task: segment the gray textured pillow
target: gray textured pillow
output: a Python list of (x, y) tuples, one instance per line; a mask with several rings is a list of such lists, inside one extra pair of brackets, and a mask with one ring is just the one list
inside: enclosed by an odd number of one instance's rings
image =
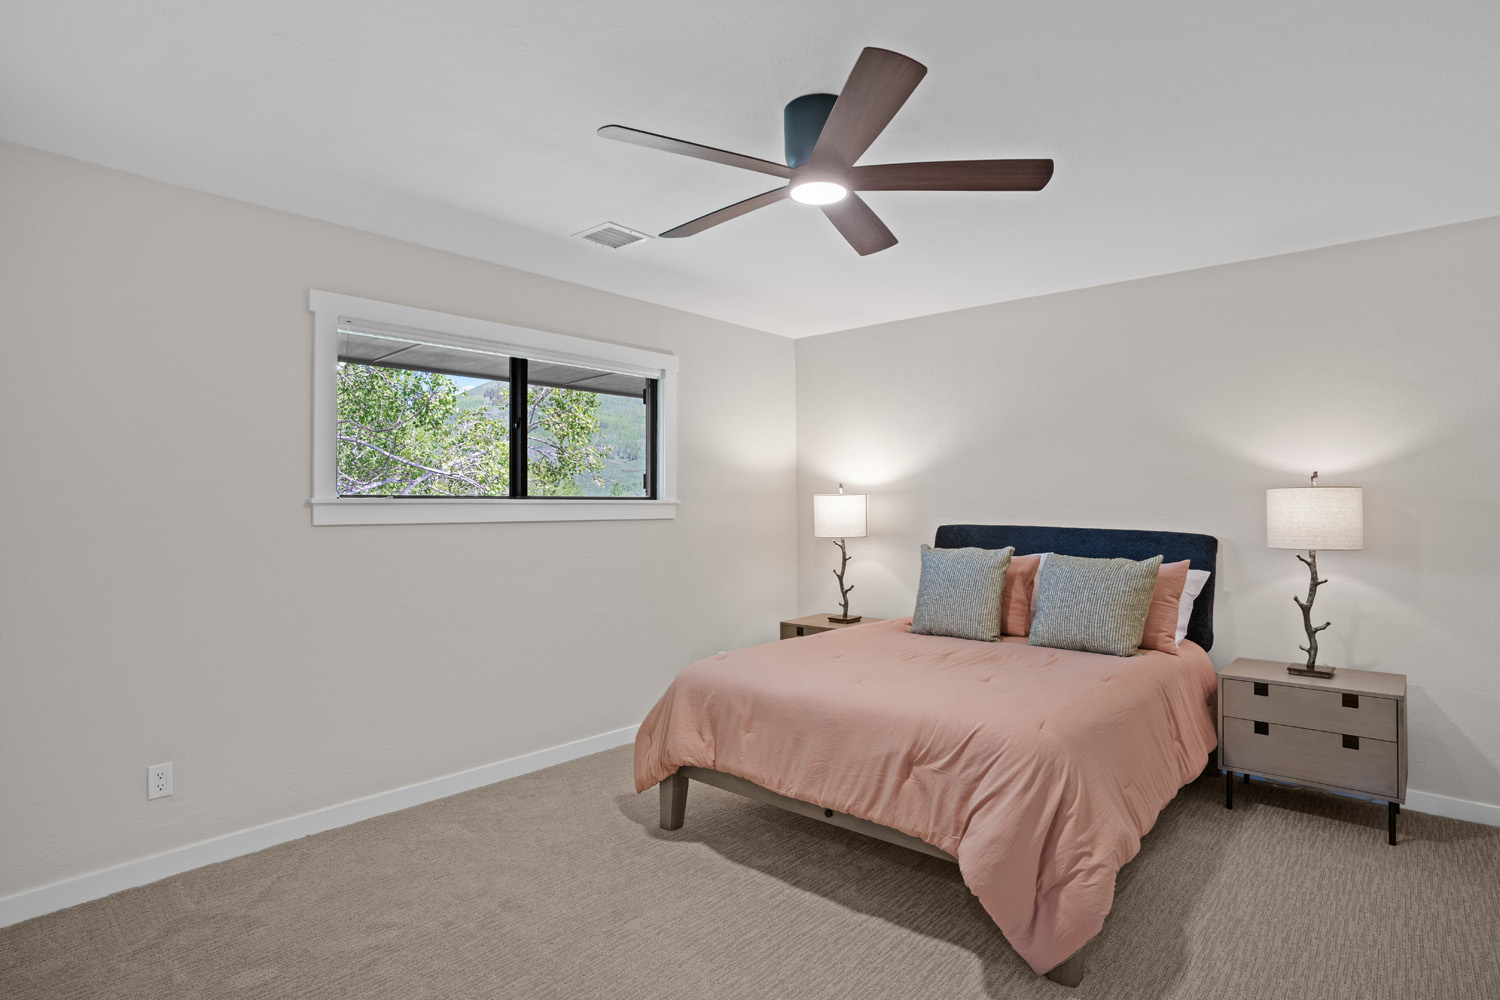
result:
[(1037, 610), (1028, 640), (1031, 645), (1125, 656), (1137, 655), (1163, 558), (1159, 556), (1139, 562), (1122, 558), (1108, 559), (1075, 557), (1054, 554), (1045, 561), (1039, 574)]
[(918, 634), (945, 636), (997, 642), (1001, 636), (1001, 595), (1013, 548), (993, 549), (975, 548), (937, 549), (923, 544), (922, 549), (922, 569), (916, 606), (910, 631)]

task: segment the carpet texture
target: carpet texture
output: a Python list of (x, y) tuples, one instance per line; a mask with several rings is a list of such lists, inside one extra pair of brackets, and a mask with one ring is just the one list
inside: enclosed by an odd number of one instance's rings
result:
[(657, 830), (655, 793), (633, 795), (628, 747), (235, 859), (0, 930), (0, 998), (80, 998), (601, 998), (1094, 998), (1500, 998), (1500, 830), (1408, 812), (1400, 817), (1400, 846), (1386, 846), (1384, 807), (1263, 784), (1237, 787), (1235, 810), (1223, 809), (1221, 778), (1202, 778), (1171, 802), (1120, 879), (1113, 912), (1088, 952), (1088, 975), (1076, 992), (1038, 978), (1014, 954), (949, 863), (866, 839), (694, 783), (682, 831)]

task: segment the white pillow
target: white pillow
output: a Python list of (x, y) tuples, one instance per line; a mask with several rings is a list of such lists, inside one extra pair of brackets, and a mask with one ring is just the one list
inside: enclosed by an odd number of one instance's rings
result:
[(1176, 641), (1179, 645), (1185, 639), (1195, 599), (1202, 591), (1211, 574), (1210, 571), (1197, 570), (1190, 567), (1179, 602)]

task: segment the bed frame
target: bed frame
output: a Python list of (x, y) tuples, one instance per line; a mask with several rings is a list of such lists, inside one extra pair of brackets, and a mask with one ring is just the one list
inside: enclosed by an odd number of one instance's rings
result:
[[(1207, 535), (1175, 532), (1030, 526), (956, 524), (939, 526), (934, 543), (937, 548), (975, 547), (993, 549), (1014, 546), (1016, 556), (1046, 552), (1085, 557), (1119, 557), (1141, 560), (1163, 555), (1165, 563), (1190, 559), (1194, 569), (1210, 569), (1211, 575), (1195, 602), (1186, 637), (1206, 650), (1212, 647), (1214, 590), (1217, 579), (1217, 539)], [(744, 778), (696, 766), (683, 766), (659, 783), (660, 827), (668, 831), (680, 829), (684, 823), (689, 781), (694, 780), (825, 823), (955, 863), (957, 858), (919, 839), (886, 826), (775, 793)], [(1086, 946), (1045, 974), (1049, 980), (1074, 988), (1083, 980)]]

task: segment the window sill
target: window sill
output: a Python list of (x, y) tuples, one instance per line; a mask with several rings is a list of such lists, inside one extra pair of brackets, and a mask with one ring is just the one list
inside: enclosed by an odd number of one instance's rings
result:
[(678, 501), (638, 499), (454, 499), (434, 500), (315, 498), (309, 501), (314, 525), (457, 523), (656, 519), (675, 519)]

